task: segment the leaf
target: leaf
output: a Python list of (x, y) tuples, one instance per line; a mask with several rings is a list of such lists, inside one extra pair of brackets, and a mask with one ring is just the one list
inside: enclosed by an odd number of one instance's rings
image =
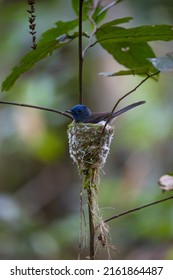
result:
[(76, 14), (77, 16), (79, 12), (79, 0), (72, 0), (71, 3), (72, 3), (72, 7), (74, 11)]
[(133, 73), (133, 69), (136, 69), (136, 75), (137, 73), (137, 69), (140, 71), (138, 72), (148, 69), (147, 73), (151, 72), (151, 73), (156, 71), (156, 70), (152, 65), (147, 59), (147, 58), (151, 57), (155, 57), (155, 55), (152, 50), (150, 46), (146, 43), (138, 43), (138, 44), (126, 42), (118, 43), (109, 42), (109, 43), (102, 42), (102, 47), (108, 51), (114, 58), (117, 62), (132, 70)]
[(150, 67), (146, 67), (148, 66), (144, 67), (140, 67), (128, 70), (123, 70), (116, 72), (103, 72), (98, 74), (106, 77), (120, 76), (127, 75), (140, 75), (149, 74), (150, 72)]
[(116, 3), (117, 4), (124, 1), (125, 0), (117, 0)]
[(72, 30), (78, 26), (78, 19), (77, 19), (70, 21), (66, 22), (60, 21), (56, 22), (55, 25), (56, 27), (50, 29), (43, 33), (39, 42), (40, 43), (46, 43), (53, 40), (57, 40), (59, 36), (60, 36), (64, 34), (68, 35), (68, 31)]
[(66, 22), (62, 22), (60, 21), (56, 23), (56, 27), (49, 30), (42, 34), (42, 36), (39, 42), (38, 41), (37, 49), (33, 50), (28, 53), (23, 57), (18, 65), (13, 68), (11, 72), (3, 82), (2, 85), (2, 91), (8, 91), (19, 77), (25, 72), (31, 68), (34, 65), (41, 60), (52, 54), (52, 52), (61, 47), (65, 45), (78, 36), (77, 32), (72, 34), (74, 35), (68, 35), (68, 31), (69, 31), (75, 28), (78, 24), (78, 20), (74, 20), (72, 21)]
[(102, 20), (104, 19), (107, 13), (107, 11), (115, 5), (116, 5), (116, 1), (114, 1), (110, 3), (105, 5), (105, 6), (97, 8), (95, 14), (94, 12), (93, 18), (97, 24)]
[[(113, 1), (108, 4), (107, 4), (105, 0), (105, 4), (103, 1), (95, 1), (95, 2), (93, 5), (93, 0), (87, 0), (89, 1), (84, 1), (83, 4), (82, 14), (83, 20), (89, 19), (88, 18), (89, 14), (90, 14), (93, 12), (92, 18), (97, 24), (104, 19), (107, 13), (107, 11), (115, 5), (124, 0), (114, 1)], [(79, 0), (72, 0), (72, 5), (73, 9), (77, 16), (78, 14), (79, 16)], [(98, 6), (94, 7), (94, 5), (96, 5)]]
[(121, 18), (115, 19), (109, 22), (105, 23), (101, 26), (100, 27), (99, 29), (105, 29), (106, 27), (113, 26), (121, 24), (126, 23), (133, 19), (132, 17), (123, 17), (125, 18)]
[[(131, 69), (131, 73), (133, 73), (133, 69), (137, 69), (134, 72), (139, 74), (143, 68), (148, 69), (147, 73), (151, 73), (156, 71), (155, 67), (150, 62), (148, 59), (155, 56), (154, 52), (153, 52), (151, 47), (147, 43), (147, 41), (160, 40), (173, 40), (173, 33), (172, 26), (167, 25), (151, 26), (144, 26), (133, 28), (126, 29), (115, 25), (128, 21), (132, 18), (121, 18), (123, 19), (114, 20), (108, 23), (104, 24), (98, 29), (96, 33), (96, 37), (101, 46), (113, 56), (116, 61), (128, 68)], [(122, 75), (122, 71), (120, 74)], [(130, 74), (130, 72), (127, 73)]]
[(164, 72), (169, 71), (173, 71), (173, 53), (169, 53), (165, 55), (166, 56), (155, 58), (149, 58), (148, 60), (152, 63), (154, 67), (160, 71)]
[[(92, 11), (93, 7), (93, 0), (85, 0), (83, 1), (82, 12), (82, 19), (85, 21), (88, 17), (89, 12)], [(76, 15), (79, 15), (79, 1), (82, 1), (80, 0), (72, 0), (72, 5), (74, 12), (75, 10)]]
[(99, 43), (106, 42), (104, 43), (113, 42), (115, 43), (120, 42), (131, 42), (135, 43), (152, 41), (159, 40), (168, 41), (173, 40), (173, 30), (172, 26), (168, 25), (162, 25), (144, 26), (126, 29), (121, 27), (113, 26), (115, 25), (112, 20), (112, 22), (106, 24), (101, 26), (98, 29), (96, 33), (96, 37)]

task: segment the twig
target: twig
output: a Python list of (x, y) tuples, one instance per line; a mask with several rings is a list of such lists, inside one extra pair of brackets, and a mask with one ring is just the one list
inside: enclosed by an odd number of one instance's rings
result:
[(97, 1), (93, 1), (93, 8), (89, 14), (88, 17), (89, 21), (93, 24), (93, 31), (89, 37), (89, 41), (87, 46), (84, 48), (82, 56), (84, 58), (85, 55), (87, 51), (90, 47), (92, 45), (92, 41), (93, 37), (95, 34), (97, 30), (97, 26), (95, 21), (94, 21), (92, 17), (98, 5)]
[[(152, 202), (153, 203), (146, 204), (142, 206), (131, 209), (123, 212), (117, 215), (115, 215), (105, 220), (104, 223), (106, 223), (114, 219), (116, 219), (120, 217), (131, 213), (134, 212), (138, 211), (143, 209), (154, 205), (157, 204), (161, 203), (168, 200), (173, 199), (173, 194), (172, 196), (159, 200)], [(101, 225), (97, 225), (96, 230), (99, 226)]]
[(79, 54), (79, 103), (82, 104), (83, 102), (83, 86), (82, 81), (83, 81), (82, 77), (83, 73), (83, 62), (86, 51), (90, 48), (92, 41), (92, 39), (97, 30), (97, 26), (95, 22), (92, 17), (98, 4), (97, 1), (93, 1), (93, 8), (88, 16), (89, 21), (93, 24), (94, 28), (93, 27), (93, 31), (89, 37), (89, 41), (87, 46), (82, 51), (82, 12), (83, 0), (80, 0), (79, 3), (79, 39), (78, 44), (79, 44), (78, 48)]
[(107, 120), (103, 128), (103, 132), (104, 131), (106, 126), (109, 122), (110, 121), (113, 114), (116, 108), (121, 101), (135, 91), (145, 82), (150, 78), (160, 73), (160, 71), (158, 71), (152, 74), (151, 75), (147, 74), (147, 77), (140, 82), (137, 86), (128, 92), (120, 98), (118, 100), (115, 104), (110, 114), (108, 119)]
[(79, 63), (79, 103), (82, 104), (83, 100), (83, 88), (82, 83), (83, 67), (83, 63), (82, 46), (82, 9), (84, 0), (80, 0), (79, 3), (79, 34), (78, 47)]
[(59, 114), (60, 114), (67, 117), (71, 119), (74, 119), (71, 116), (64, 112), (54, 109), (40, 106), (33, 105), (20, 103), (5, 101), (0, 100), (0, 104), (4, 104), (18, 106), (30, 108), (35, 109), (43, 110), (56, 113)]

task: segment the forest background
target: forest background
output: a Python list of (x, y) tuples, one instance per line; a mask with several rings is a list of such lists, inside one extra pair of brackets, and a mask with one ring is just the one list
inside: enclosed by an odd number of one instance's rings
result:
[[(0, 259), (76, 259), (77, 253), (79, 225), (79, 194), (80, 182), (76, 168), (69, 156), (68, 151), (67, 127), (69, 120), (62, 116), (36, 110), (1, 105), (0, 112)], [(132, 95), (125, 100), (121, 106), (140, 100), (147, 100), (146, 104), (124, 115), (117, 119), (115, 133), (110, 152), (102, 177), (99, 193), (99, 204), (105, 218), (128, 209), (142, 205), (164, 197), (158, 185), (159, 177), (169, 171), (172, 171), (173, 144), (172, 107), (173, 100), (172, 87), (172, 73), (161, 73), (158, 82), (150, 79), (144, 84)], [(22, 76), (10, 91), (1, 93), (1, 99), (55, 108), (63, 111), (70, 108), (78, 102), (78, 64), (77, 41), (55, 52)], [(109, 223), (111, 230), (112, 242), (119, 252), (114, 252), (114, 259), (173, 259), (172, 235), (173, 229), (172, 217), (173, 211), (170, 201), (118, 219)], [(97, 74), (101, 72), (114, 72), (123, 69), (102, 48), (98, 46), (88, 52), (84, 65), (84, 102), (94, 111), (106, 111), (111, 109), (116, 100), (138, 84), (141, 80), (139, 76), (104, 77)], [(5, 78), (12, 67), (18, 63), (23, 55), (30, 50), (31, 40), (28, 29), (27, 1), (8, 1), (0, 1), (0, 32), (1, 36), (0, 53), (1, 62), (0, 73), (1, 83)], [(144, 1), (130, 0), (121, 3), (112, 8), (107, 16), (109, 20), (119, 17), (131, 16), (135, 19), (127, 23), (128, 27), (157, 24), (172, 24), (173, 5), (171, 0)], [(71, 6), (71, 1), (52, 1), (37, 1), (36, 7), (37, 39), (45, 31), (53, 26), (56, 21), (61, 20), (65, 21), (76, 18)], [(156, 55), (161, 57), (172, 50), (173, 42), (150, 42)]]

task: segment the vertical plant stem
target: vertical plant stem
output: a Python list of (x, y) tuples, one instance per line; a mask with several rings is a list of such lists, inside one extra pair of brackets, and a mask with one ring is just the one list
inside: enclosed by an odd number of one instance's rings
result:
[(89, 221), (89, 225), (90, 241), (90, 259), (93, 260), (95, 259), (95, 249), (94, 245), (95, 229), (94, 223), (93, 210), (93, 198), (92, 189), (89, 185), (87, 191), (88, 203), (88, 207)]
[(79, 104), (82, 104), (83, 102), (83, 90), (82, 83), (83, 67), (83, 58), (82, 51), (83, 53), (82, 46), (82, 9), (84, 0), (80, 0), (79, 3), (79, 34), (78, 47), (79, 63)]

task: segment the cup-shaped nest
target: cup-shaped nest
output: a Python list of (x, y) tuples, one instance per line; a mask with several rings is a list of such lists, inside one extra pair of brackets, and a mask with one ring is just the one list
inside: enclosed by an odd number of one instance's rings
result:
[(103, 167), (106, 161), (110, 148), (111, 141), (113, 136), (113, 132), (114, 132), (112, 127), (108, 125), (104, 128), (103, 124), (78, 123), (73, 122), (68, 127), (69, 151), (71, 157), (77, 165), (80, 171), (92, 169), (99, 169)]

